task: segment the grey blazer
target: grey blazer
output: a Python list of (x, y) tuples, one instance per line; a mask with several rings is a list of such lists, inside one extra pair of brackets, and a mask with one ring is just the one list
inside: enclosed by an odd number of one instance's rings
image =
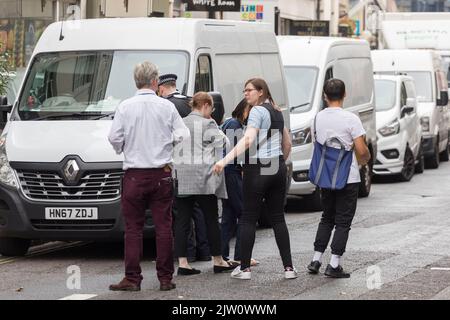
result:
[(228, 139), (219, 128), (213, 119), (206, 119), (198, 111), (193, 111), (187, 117), (183, 118), (184, 123), (190, 131), (191, 135), (190, 139), (185, 140), (174, 147), (174, 167), (178, 180), (178, 195), (208, 195), (213, 194), (220, 198), (227, 199), (227, 194), (224, 175), (223, 171), (220, 175), (213, 173), (213, 167), (216, 162), (223, 158), (223, 150), (229, 143)]

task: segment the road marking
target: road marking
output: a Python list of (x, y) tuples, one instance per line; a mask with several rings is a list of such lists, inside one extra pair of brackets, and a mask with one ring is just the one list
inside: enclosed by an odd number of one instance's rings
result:
[(28, 258), (42, 255), (59, 251), (75, 247), (79, 247), (87, 245), (93, 243), (91, 242), (82, 242), (78, 241), (80, 242), (70, 243), (65, 245), (61, 245), (53, 247), (33, 250), (32, 248), (30, 253), (22, 257), (12, 257), (1, 259), (0, 260), (0, 265), (4, 265), (5, 264), (10, 263)]
[(431, 267), (433, 268), (429, 268), (432, 270), (445, 271), (450, 271), (450, 268), (435, 267)]
[(75, 294), (71, 295), (57, 300), (87, 300), (99, 296), (95, 294)]

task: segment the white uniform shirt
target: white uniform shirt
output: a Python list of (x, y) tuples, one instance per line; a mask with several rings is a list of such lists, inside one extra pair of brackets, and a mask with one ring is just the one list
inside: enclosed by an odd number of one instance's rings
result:
[(137, 92), (135, 96), (122, 102), (117, 108), (109, 136), (109, 140), (117, 154), (124, 153), (123, 169), (126, 170), (130, 168), (160, 168), (173, 162), (173, 144), (190, 138), (190, 133), (179, 114), (173, 103), (156, 95), (154, 91), (147, 89), (137, 90)]
[[(336, 137), (343, 142), (347, 150), (350, 150), (353, 146), (353, 140), (361, 136), (366, 134), (361, 121), (355, 114), (341, 108), (326, 108), (318, 113), (316, 117), (316, 121), (317, 129), (316, 127), (317, 141), (321, 144), (325, 143), (326, 140), (333, 137)], [(361, 182), (359, 168), (355, 153), (353, 151), (353, 158), (349, 175), (347, 182), (348, 184)], [(312, 121), (312, 133), (314, 138), (314, 118)]]

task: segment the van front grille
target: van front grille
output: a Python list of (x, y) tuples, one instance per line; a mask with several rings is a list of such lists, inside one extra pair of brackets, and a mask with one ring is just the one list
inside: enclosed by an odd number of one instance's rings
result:
[(34, 228), (40, 230), (74, 230), (78, 231), (85, 230), (109, 230), (113, 228), (115, 224), (115, 219), (106, 219), (91, 221), (93, 220), (79, 220), (75, 221), (69, 220), (42, 220), (34, 219), (30, 221)]
[(24, 195), (33, 200), (58, 200), (62, 201), (67, 200), (114, 200), (119, 199), (121, 190), (121, 178), (123, 174), (123, 170), (91, 171), (85, 172), (77, 185), (71, 186), (65, 184), (64, 180), (58, 172), (47, 172), (16, 170)]

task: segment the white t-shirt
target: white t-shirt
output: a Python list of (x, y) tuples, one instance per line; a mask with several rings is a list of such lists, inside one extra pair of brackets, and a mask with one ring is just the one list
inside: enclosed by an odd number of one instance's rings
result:
[[(325, 143), (326, 140), (333, 137), (337, 137), (345, 145), (347, 150), (350, 150), (353, 146), (353, 140), (361, 136), (366, 134), (361, 121), (354, 113), (345, 110), (341, 108), (326, 108), (318, 113), (316, 117), (316, 129), (317, 141), (321, 144)], [(353, 155), (353, 159), (347, 183), (357, 183), (361, 182), (358, 163), (354, 152)], [(314, 120), (313, 118), (311, 127), (312, 129), (313, 138), (315, 141), (314, 132)]]

